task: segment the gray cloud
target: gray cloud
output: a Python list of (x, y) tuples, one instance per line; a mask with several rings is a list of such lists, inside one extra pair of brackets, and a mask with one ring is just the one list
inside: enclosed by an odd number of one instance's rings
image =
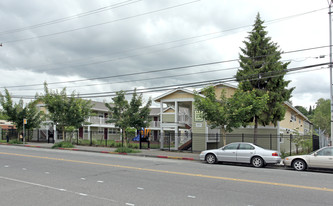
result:
[[(328, 20), (327, 9), (298, 17), (286, 19), (276, 22), (268, 22), (272, 20), (327, 7), (327, 2), (302, 1), (298, 0), (292, 1), (283, 0), (274, 2), (238, 0), (234, 1), (220, 0), (204, 0), (179, 7), (146, 15), (131, 18), (99, 26), (47, 37), (9, 43), (8, 41), (36, 37), (138, 15), (190, 1), (155, 1), (151, 0), (138, 2), (123, 7), (61, 23), (2, 36), (1, 31), (25, 27), (87, 11), (117, 3), (122, 1), (69, 1), (60, 0), (49, 1), (33, 0), (28, 2), (15, 0), (2, 0), (0, 4), (1, 9), (0, 14), (1, 21), (0, 42), (7, 42), (0, 49), (0, 69), (3, 73), (0, 86), (5, 86), (31, 84), (42, 84), (45, 80), (49, 82), (108, 76), (138, 72), (148, 71), (238, 58), (239, 48), (244, 46), (242, 42), (252, 28), (243, 26), (253, 25), (256, 14), (260, 12), (262, 19), (268, 21), (266, 29), (274, 42), (278, 43), (282, 51), (287, 51), (317, 46), (328, 45)], [(151, 87), (226, 78), (234, 75), (236, 70), (223, 70), (238, 65), (237, 61), (223, 64), (164, 72), (108, 79), (101, 81), (91, 81), (72, 84), (49, 85), (53, 88), (67, 86), (69, 90), (75, 90), (80, 93), (86, 93), (125, 90), (137, 87)], [(328, 76), (321, 72), (314, 71), (301, 74), (290, 75), (286, 78), (292, 80), (291, 86), (296, 87), (293, 96), (293, 104), (314, 104), (317, 99), (327, 94)], [(292, 59), (291, 67), (302, 66), (327, 61), (327, 59), (320, 60), (312, 58), (327, 53), (329, 49), (321, 49), (283, 55), (283, 59)], [(22, 95), (33, 95), (37, 92), (41, 92), (42, 86), (27, 88), (12, 88), (13, 94)], [(220, 72), (205, 73), (183, 76), (178, 75), (220, 69)], [(103, 84), (96, 86), (82, 87), (89, 84)], [(194, 38), (190, 38), (211, 33), (215, 34)], [(115, 83), (125, 81), (123, 84)], [(321, 79), (320, 83), (315, 79)], [(166, 44), (159, 43), (174, 42)], [(149, 80), (154, 77), (158, 79)], [(215, 32), (226, 31), (222, 33)], [(176, 40), (187, 39), (182, 41)]]

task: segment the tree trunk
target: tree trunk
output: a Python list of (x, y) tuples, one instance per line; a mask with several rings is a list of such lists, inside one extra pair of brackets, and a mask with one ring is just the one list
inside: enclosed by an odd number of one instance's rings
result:
[(255, 144), (256, 146), (257, 142), (258, 128), (258, 119), (259, 118), (255, 117), (254, 130), (254, 135), (253, 144)]
[(224, 127), (225, 126), (222, 126), (221, 133), (222, 133), (221, 137), (222, 137), (223, 146), (227, 145), (226, 144), (226, 131)]
[(127, 141), (126, 132), (124, 128), (122, 131), (122, 140), (124, 144), (124, 147), (128, 148), (127, 147)]
[(63, 141), (66, 141), (65, 132), (65, 127), (63, 125), (62, 130)]

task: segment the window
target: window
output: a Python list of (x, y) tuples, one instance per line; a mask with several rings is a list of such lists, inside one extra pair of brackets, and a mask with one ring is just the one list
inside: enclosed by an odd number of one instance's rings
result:
[(104, 128), (98, 128), (98, 133), (101, 133), (99, 134), (104, 133)]
[(237, 149), (239, 144), (237, 143), (233, 143), (235, 144), (230, 144), (224, 147), (223, 150), (236, 150)]
[(117, 128), (109, 128), (108, 130), (109, 134), (118, 134), (119, 133), (119, 129)]
[(326, 148), (324, 149), (323, 149), (317, 152), (317, 155), (320, 156), (333, 156), (333, 150), (332, 152), (333, 148)]
[(291, 117), (290, 121), (296, 121), (296, 115), (293, 113), (291, 113)]
[(242, 150), (254, 150), (254, 147), (252, 145), (246, 144), (240, 144), (239, 148), (237, 149)]

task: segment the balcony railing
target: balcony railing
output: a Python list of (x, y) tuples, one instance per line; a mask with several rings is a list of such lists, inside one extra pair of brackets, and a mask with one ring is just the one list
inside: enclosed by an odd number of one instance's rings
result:
[(99, 117), (93, 116), (92, 116), (88, 118), (87, 122), (88, 122), (92, 124), (105, 125), (114, 125), (114, 123), (107, 123), (108, 118)]
[(149, 127), (152, 128), (159, 128), (160, 126), (160, 121), (151, 121)]

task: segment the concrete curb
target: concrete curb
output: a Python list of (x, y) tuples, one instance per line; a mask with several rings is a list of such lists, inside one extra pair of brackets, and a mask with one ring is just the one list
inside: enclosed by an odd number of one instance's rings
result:
[(72, 148), (56, 148), (46, 147), (34, 145), (15, 144), (4, 143), (0, 143), (0, 145), (18, 146), (27, 147), (37, 148), (46, 149), (53, 149), (62, 150), (75, 151), (90, 152), (108, 154), (126, 155), (130, 156), (145, 157), (159, 158), (170, 159), (183, 160), (196, 161), (200, 161), (199, 159), (197, 160), (195, 158), (183, 157), (173, 156), (155, 155), (146, 154), (134, 153), (123, 153), (108, 151), (97, 151), (84, 149)]

